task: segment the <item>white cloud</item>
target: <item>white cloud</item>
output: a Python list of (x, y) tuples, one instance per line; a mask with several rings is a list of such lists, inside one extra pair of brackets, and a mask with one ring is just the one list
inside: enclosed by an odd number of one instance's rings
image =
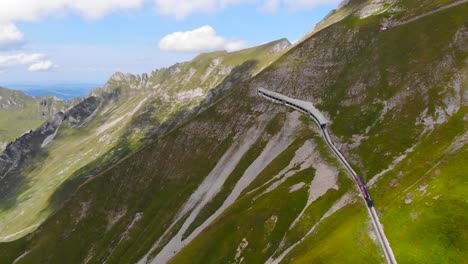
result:
[(51, 62), (53, 61), (47, 60), (43, 60), (45, 61), (40, 61), (36, 63), (29, 66), (28, 71), (47, 71), (53, 68), (58, 67)]
[[(331, 5), (335, 5), (339, 4), (342, 0), (278, 0), (282, 3), (278, 5), (281, 9), (281, 6), (289, 11), (294, 11), (292, 12), (303, 10), (311, 9), (321, 5), (325, 5), (326, 4)], [(271, 0), (265, 0), (265, 2), (269, 1), (273, 1)]]
[(6, 67), (10, 66), (23, 65), (35, 63), (43, 59), (45, 56), (44, 54), (36, 53), (29, 54), (23, 53), (18, 53), (20, 54), (8, 55), (0, 55), (0, 67)]
[(172, 33), (163, 37), (159, 43), (160, 49), (168, 51), (194, 52), (209, 51), (224, 49), (228, 51), (235, 51), (243, 48), (247, 45), (244, 41), (236, 40), (230, 40), (218, 35), (214, 29), (210, 26), (207, 25), (190, 31)]
[(281, 9), (285, 9), (288, 11), (296, 11), (313, 8), (325, 4), (338, 4), (341, 0), (155, 0), (156, 7), (157, 11), (164, 15), (173, 16), (178, 19), (182, 19), (193, 13), (200, 13), (215, 12), (231, 6), (243, 4), (251, 4), (256, 6), (261, 10), (267, 12), (275, 12)]
[(153, 3), (157, 11), (161, 14), (175, 17), (178, 19), (182, 19), (193, 13), (198, 13), (215, 12), (233, 6), (243, 4), (250, 4), (258, 7), (262, 10), (271, 12), (276, 11), (283, 7), (289, 10), (299, 10), (311, 8), (321, 4), (337, 4), (341, 0), (0, 0), (0, 22), (30, 21), (37, 20), (52, 15), (60, 15), (69, 12), (77, 13), (88, 18), (98, 18), (115, 11), (133, 9), (142, 7), (146, 3)]
[(268, 12), (275, 12), (279, 9), (280, 5), (280, 0), (265, 0), (260, 9), (263, 11)]
[(59, 14), (71, 11), (79, 14), (88, 18), (99, 18), (113, 11), (137, 8), (143, 4), (144, 0), (39, 0), (2, 0), (0, 3), (0, 20), (5, 22), (18, 21), (18, 20), (29, 21), (36, 20), (52, 14)]
[(39, 53), (29, 53), (31, 54), (23, 53), (17, 53), (19, 54), (5, 55), (0, 55), (0, 71), (12, 67), (25, 65), (29, 65), (28, 70), (31, 71), (45, 71), (57, 67), (52, 61), (44, 59), (47, 57), (43, 54)]
[(243, 3), (255, 2), (255, 0), (192, 0), (155, 0), (156, 8), (158, 12), (164, 15), (174, 16), (178, 19), (182, 19), (193, 13), (203, 12), (202, 13), (218, 11), (225, 8), (229, 6), (237, 5)]
[(24, 44), (24, 36), (22, 32), (13, 24), (11, 23), (6, 23), (4, 24), (0, 24), (0, 51), (18, 48)]

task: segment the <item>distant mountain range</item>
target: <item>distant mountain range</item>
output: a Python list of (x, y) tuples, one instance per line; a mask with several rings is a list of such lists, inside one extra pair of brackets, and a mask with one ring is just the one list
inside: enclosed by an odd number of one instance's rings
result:
[(102, 83), (66, 83), (44, 84), (13, 83), (8, 83), (6, 84), (2, 84), (3, 87), (8, 87), (8, 88), (22, 91), (28, 95), (33, 96), (55, 96), (61, 99), (70, 100), (79, 97), (85, 97), (94, 89), (102, 86)]

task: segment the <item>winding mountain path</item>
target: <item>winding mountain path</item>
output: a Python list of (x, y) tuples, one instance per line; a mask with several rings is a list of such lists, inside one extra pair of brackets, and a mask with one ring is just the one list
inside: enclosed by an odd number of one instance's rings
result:
[(345, 158), (333, 142), (328, 132), (327, 125), (329, 121), (314, 107), (312, 103), (295, 99), (261, 88), (259, 88), (257, 93), (261, 96), (266, 98), (271, 101), (283, 104), (301, 112), (311, 117), (321, 128), (325, 141), (332, 151), (344, 166), (349, 174), (356, 184), (366, 205), (369, 214), (378, 236), (379, 241), (385, 254), (386, 259), (389, 264), (397, 264), (396, 260), (392, 250), (383, 230), (382, 226), (369, 194), (362, 180), (352, 168)]

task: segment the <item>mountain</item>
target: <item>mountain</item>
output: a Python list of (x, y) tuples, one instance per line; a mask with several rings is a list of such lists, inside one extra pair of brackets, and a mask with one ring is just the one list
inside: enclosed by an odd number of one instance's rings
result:
[(20, 237), (32, 231), (58, 208), (73, 192), (77, 187), (149, 142), (205, 108), (227, 91), (236, 83), (249, 78), (257, 71), (279, 56), (281, 51), (290, 46), (289, 42), (284, 39), (234, 53), (218, 52), (203, 54), (188, 62), (157, 70), (150, 74), (134, 75), (117, 72), (109, 80), (103, 88), (94, 90), (90, 96), (68, 110), (58, 113), (38, 129), (24, 135), (14, 142), (8, 145), (0, 159), (0, 220), (0, 241), (7, 241)]
[[(110, 110), (92, 116), (87, 124), (106, 121), (110, 124), (134, 111), (138, 102), (169, 97), (175, 108), (171, 118), (158, 118), (160, 103), (152, 103), (153, 108), (142, 107), (125, 129), (135, 131), (125, 138), (130, 155), (105, 163), (107, 155), (97, 154), (95, 162), (79, 167), (82, 172), (96, 168), (100, 164), (111, 164), (89, 177), (71, 176), (61, 183), (46, 183), (59, 187), (39, 206), (31, 205), (12, 215), (10, 223), (31, 218), (31, 208), (43, 208), (52, 204), (73, 179), (84, 179), (77, 188), (70, 188), (63, 200), (34, 232), (14, 241), (0, 244), (0, 262), (12, 263), (383, 263), (385, 259), (378, 236), (358, 189), (323, 138), (322, 131), (311, 118), (286, 106), (273, 103), (258, 95), (258, 88), (264, 88), (297, 99), (312, 102), (330, 121), (328, 128), (332, 140), (366, 184), (384, 231), (398, 263), (462, 263), (467, 259), (466, 212), (467, 133), (468, 81), (467, 55), (468, 51), (468, 5), (467, 1), (397, 0), (348, 0), (328, 16), (300, 42), (271, 59), (265, 59), (267, 52), (243, 53), (240, 74), (233, 70), (213, 90), (199, 97), (197, 106), (191, 110), (177, 106), (188, 91), (193, 99), (203, 75), (198, 68), (210, 69), (216, 55), (202, 54), (191, 63), (208, 58), (209, 63), (183, 64), (154, 72), (149, 76), (114, 75), (104, 88), (95, 92), (96, 97), (122, 98), (130, 94), (132, 98), (158, 83), (172, 84), (173, 92), (161, 92), (159, 96), (146, 96), (108, 118)], [(63, 146), (78, 145), (69, 156), (81, 159), (100, 152), (103, 145), (95, 141), (87, 143), (69, 132)], [(48, 151), (60, 145), (60, 131), (68, 131), (66, 120)], [(79, 132), (85, 137), (102, 130), (91, 128)], [(264, 63), (253, 65), (249, 62), (253, 53)], [(30, 174), (29, 186), (41, 186), (32, 180), (43, 174)], [(65, 155), (54, 152), (50, 157), (68, 160)], [(16, 199), (37, 200), (39, 194), (32, 199), (21, 193)], [(117, 122), (110, 128), (117, 129), (124, 126)], [(142, 130), (145, 136), (130, 136)], [(41, 160), (44, 167), (52, 161)], [(180, 76), (171, 81), (171, 74)], [(9, 208), (20, 208), (20, 203)]]
[(27, 132), (38, 127), (48, 119), (60, 111), (64, 111), (69, 107), (76, 103), (76, 101), (64, 101), (52, 96), (44, 97), (35, 97), (29, 96), (20, 91), (12, 90), (0, 87), (0, 153), (6, 146), (6, 145)]

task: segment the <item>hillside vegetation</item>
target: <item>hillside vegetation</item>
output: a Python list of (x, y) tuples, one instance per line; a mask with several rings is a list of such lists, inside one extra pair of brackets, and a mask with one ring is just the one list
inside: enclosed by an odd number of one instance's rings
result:
[[(219, 52), (203, 54), (190, 61), (152, 72), (151, 75), (135, 75), (120, 73), (115, 73), (102, 89), (95, 90), (90, 97), (66, 112), (64, 121), (45, 139), (27, 135), (30, 139), (19, 139), (23, 144), (14, 144), (0, 159), (6, 161), (13, 170), (5, 169), (7, 175), (0, 175), (0, 185), (11, 186), (7, 193), (0, 187), (0, 241), (7, 241), (23, 236), (32, 231), (64, 202), (79, 185), (98, 174), (147, 143), (194, 115), (206, 106), (200, 104), (206, 97), (205, 104), (208, 105), (219, 97), (221, 93), (230, 90), (233, 84), (249, 78), (260, 68), (272, 61), (286, 48), (291, 44), (285, 39), (233, 53)], [(23, 152), (20, 158), (14, 159), (12, 153)], [(33, 147), (26, 147), (30, 142), (41, 141)]]
[[(104, 166), (95, 177), (68, 176), (68, 179), (81, 179), (71, 185), (73, 195), (44, 220), (37, 230), (17, 240), (0, 244), (0, 262), (38, 263), (383, 263), (385, 259), (366, 209), (357, 189), (325, 144), (314, 122), (300, 113), (257, 96), (257, 88), (262, 87), (299, 99), (310, 101), (331, 120), (330, 131), (335, 142), (366, 182), (398, 263), (464, 263), (467, 258), (467, 206), (466, 202), (468, 83), (468, 4), (463, 1), (407, 0), (348, 0), (299, 43), (279, 54), (269, 56), (265, 46), (229, 58), (229, 53), (202, 54), (191, 62), (154, 72), (149, 76), (114, 75), (104, 89), (94, 92), (98, 96), (114, 94), (131, 98), (104, 105), (82, 130), (74, 131), (66, 120), (52, 145), (45, 149), (51, 152), (36, 169), (47, 168), (61, 144), (77, 145), (68, 155), (97, 153), (94, 161), (80, 164), (81, 172)], [(238, 65), (222, 78), (211, 69), (220, 55), (227, 65)], [(68, 182), (64, 180), (61, 188), (50, 188), (51, 200), (45, 199), (39, 208), (47, 208)], [(112, 133), (117, 133), (126, 145), (112, 144), (103, 149), (98, 140), (116, 140)], [(210, 92), (202, 86), (204, 82), (215, 82), (217, 88)], [(101, 129), (97, 124), (108, 119), (106, 131), (96, 136)], [(157, 95), (137, 97), (150, 90)], [(123, 115), (126, 121), (109, 125)], [(380, 25), (390, 25), (388, 30), (379, 32)], [(111, 156), (119, 150), (127, 156)], [(31, 179), (49, 173), (33, 173)], [(10, 227), (20, 219), (12, 217)], [(115, 162), (107, 163), (107, 157), (113, 157)], [(159, 89), (166, 84), (173, 89)]]
[(54, 97), (32, 97), (27, 95), (22, 92), (8, 89), (0, 87), (0, 154), (6, 146), (6, 145), (30, 130), (35, 129), (56, 113), (60, 111), (63, 111), (77, 103), (77, 100), (71, 101), (64, 101)]

